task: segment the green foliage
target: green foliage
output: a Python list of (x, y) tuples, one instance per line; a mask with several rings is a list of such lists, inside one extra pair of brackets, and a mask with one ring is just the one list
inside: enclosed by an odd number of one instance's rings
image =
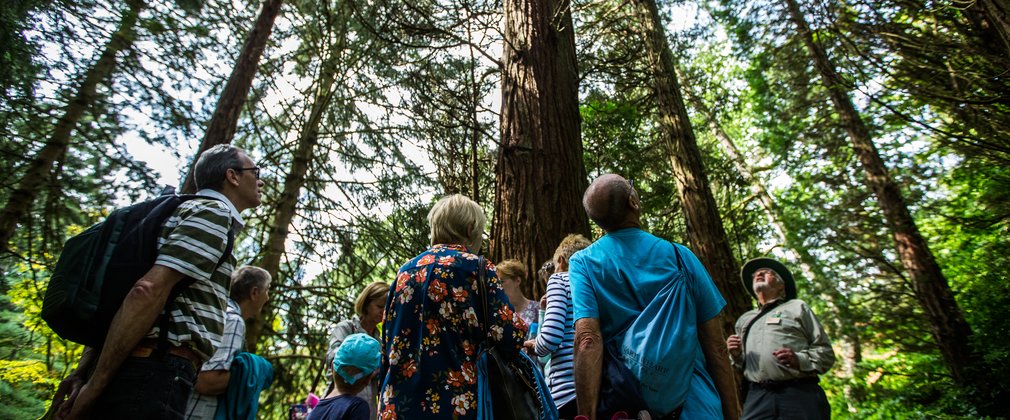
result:
[[(500, 82), (501, 2), (452, 3), (436, 1), (328, 2), (286, 1), (238, 128), (235, 142), (251, 151), (264, 169), (264, 205), (250, 213), (235, 253), (242, 264), (258, 261), (274, 228), (288, 228), (287, 247), (271, 291), (268, 325), (257, 346), (277, 370), (274, 386), (263, 395), (262, 418), (283, 418), (288, 406), (325, 387), (321, 366), (330, 327), (351, 315), (354, 296), (369, 281), (391, 281), (398, 266), (427, 246), (426, 212), (437, 194), (462, 191), (492, 208), (498, 116), (494, 99)], [(1005, 385), (959, 389), (949, 378), (879, 210), (821, 84), (779, 1), (702, 2), (698, 25), (671, 35), (684, 90), (698, 96), (703, 106), (689, 103), (691, 118), (724, 225), (738, 259), (773, 254), (793, 263), (812, 262), (812, 277), (800, 276), (800, 295), (814, 307), (839, 349), (837, 367), (822, 379), (837, 418), (937, 418), (978, 417), (969, 401), (996, 397)], [(934, 2), (850, 0), (803, 4), (816, 34), (841, 72), (972, 326), (978, 355), (996, 378), (1010, 377), (1010, 210), (1010, 166), (1006, 165), (1006, 58), (994, 53), (974, 8)], [(236, 8), (229, 2), (188, 0), (147, 4), (133, 45), (120, 56), (120, 69), (100, 86), (98, 100), (89, 110), (12, 242), (15, 252), (0, 258), (0, 418), (32, 418), (41, 413), (59, 380), (75, 365), (81, 347), (56, 338), (37, 317), (47, 273), (65, 239), (112, 208), (156, 191), (152, 170), (125, 151), (123, 139), (132, 136), (164, 147), (176, 159), (189, 160), (257, 8)], [(606, 1), (575, 3), (585, 164), (590, 176), (611, 172), (627, 175), (642, 194), (645, 226), (661, 237), (681, 242), (686, 228), (668, 158), (657, 140), (656, 110), (636, 20), (624, 3)], [(37, 153), (120, 14), (121, 3), (16, 1), (0, 12), (0, 84), (0, 165), (7, 171), (0, 181), (0, 203), (8, 200), (31, 157)], [(274, 227), (278, 201), (300, 137), (312, 131), (307, 118), (315, 105), (323, 107), (309, 167), (291, 227)], [(786, 228), (782, 238), (726, 150), (714, 126), (730, 139), (774, 201), (770, 214)], [(672, 10), (695, 2), (661, 3), (662, 14), (681, 17)]]

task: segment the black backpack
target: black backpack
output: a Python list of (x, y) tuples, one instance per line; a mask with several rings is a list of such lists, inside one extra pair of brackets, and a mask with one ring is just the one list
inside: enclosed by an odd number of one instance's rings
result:
[[(158, 256), (157, 242), (163, 224), (183, 202), (197, 198), (214, 198), (194, 195), (176, 195), (172, 189), (167, 189), (160, 197), (115, 210), (105, 219), (66, 241), (57, 263), (52, 273), (42, 306), (41, 316), (55, 333), (64, 339), (101, 349), (112, 320), (134, 283), (150, 270)], [(185, 278), (172, 292), (168, 302), (170, 304), (182, 289), (189, 286), (194, 280)], [(230, 230), (227, 245), (218, 266), (232, 253), (233, 235)]]

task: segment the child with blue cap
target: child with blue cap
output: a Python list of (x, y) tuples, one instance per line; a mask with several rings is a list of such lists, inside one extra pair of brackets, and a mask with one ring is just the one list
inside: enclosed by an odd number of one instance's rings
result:
[(381, 351), (379, 342), (367, 334), (357, 333), (348, 336), (339, 347), (334, 355), (332, 379), (336, 387), (323, 399), (319, 403), (309, 416), (307, 420), (365, 420), (370, 418), (368, 402), (356, 395), (369, 384), (375, 375), (380, 364)]

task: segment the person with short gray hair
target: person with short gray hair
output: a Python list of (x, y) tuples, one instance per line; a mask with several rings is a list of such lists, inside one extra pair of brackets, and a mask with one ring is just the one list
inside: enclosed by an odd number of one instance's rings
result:
[(212, 357), (203, 364), (197, 378), (194, 391), (190, 396), (186, 412), (186, 419), (194, 420), (205, 419), (214, 419), (219, 403), (219, 395), (224, 394), (231, 379), (231, 366), (237, 355), (245, 349), (246, 321), (260, 314), (269, 297), (271, 274), (260, 267), (250, 266), (243, 266), (233, 271), (231, 278), (231, 288), (225, 316), (225, 327), (221, 342)]
[(480, 251), (486, 218), (483, 211), (477, 203), (460, 194), (454, 194), (445, 197), (437, 202), (430, 211), (427, 217), (430, 227), (430, 239), (432, 244), (460, 244), (466, 246), (473, 253)]
[(756, 258), (746, 262), (741, 271), (741, 278), (758, 302), (759, 307), (743, 314), (736, 322), (736, 333), (727, 338), (726, 343), (732, 365), (744, 375), (746, 396), (743, 409), (743, 419), (779, 418), (784, 419), (829, 419), (831, 414), (830, 407), (823, 389), (818, 384), (818, 375), (826, 373), (834, 363), (835, 358), (831, 344), (816, 316), (806, 303), (797, 298), (796, 284), (789, 269), (779, 261), (768, 258)]
[(380, 381), (379, 418), (474, 419), (478, 416), (477, 365), (482, 344), (495, 348), (505, 360), (522, 357), (518, 354), (528, 329), (510, 303), (493, 264), (478, 255), (486, 219), (479, 205), (465, 196), (450, 195), (438, 201), (428, 214), (432, 246), (400, 267), (386, 303), (382, 329), (383, 351)]
[(209, 189), (220, 190), (225, 180), (225, 174), (230, 169), (240, 168), (243, 166), (239, 155), (243, 150), (230, 144), (220, 144), (210, 148), (200, 155), (194, 166), (194, 173), (193, 177), (198, 189)]
[[(182, 419), (200, 367), (214, 355), (222, 340), (232, 271), (236, 261), (230, 250), (234, 237), (245, 225), (240, 212), (260, 205), (263, 182), (259, 178), (259, 168), (243, 150), (230, 145), (220, 145), (203, 152), (197, 161), (195, 170), (199, 197), (183, 202), (163, 224), (158, 242), (158, 255), (152, 268), (134, 284), (112, 321), (102, 349), (85, 349), (77, 368), (61, 385), (53, 404), (61, 404), (58, 415), (69, 418), (115, 418)], [(174, 300), (169, 300), (173, 289), (181, 290)]]

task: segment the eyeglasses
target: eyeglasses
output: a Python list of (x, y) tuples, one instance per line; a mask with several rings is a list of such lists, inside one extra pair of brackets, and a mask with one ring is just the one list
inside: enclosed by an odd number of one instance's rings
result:
[(258, 167), (252, 167), (244, 168), (246, 167), (242, 167), (238, 168), (232, 168), (233, 170), (241, 172), (242, 171), (253, 171), (253, 173), (256, 179), (260, 179), (260, 168)]

